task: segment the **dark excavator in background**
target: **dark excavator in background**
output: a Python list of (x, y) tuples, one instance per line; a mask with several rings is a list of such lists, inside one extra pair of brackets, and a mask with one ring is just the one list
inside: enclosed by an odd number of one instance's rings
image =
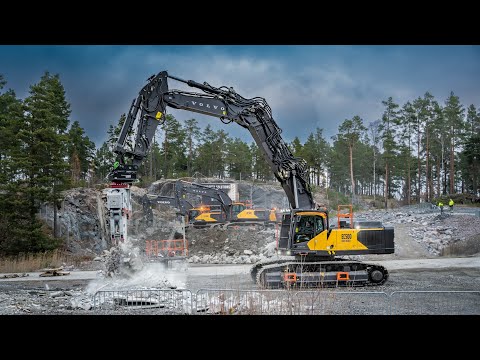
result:
[(175, 184), (175, 192), (181, 197), (185, 197), (186, 193), (202, 196), (203, 201), (207, 199), (208, 203), (203, 205), (198, 210), (198, 214), (191, 210), (187, 221), (194, 227), (220, 227), (226, 229), (231, 226), (255, 226), (263, 228), (276, 222), (276, 214), (274, 209), (258, 209), (250, 208), (246, 203), (233, 201), (225, 191), (205, 185), (181, 180), (177, 180)]
[[(269, 225), (273, 226), (276, 222), (276, 213), (274, 209), (267, 210), (263, 209), (256, 209), (250, 208), (245, 202), (234, 202), (223, 190), (192, 182), (188, 182), (183, 180), (177, 180), (175, 184), (173, 197), (149, 194), (144, 195), (143, 202), (144, 213), (147, 215), (147, 221), (151, 224), (153, 220), (153, 214), (150, 206), (159, 204), (170, 206), (176, 209), (177, 215), (183, 216), (187, 227), (204, 228), (208, 227), (213, 228), (221, 228), (226, 229), (231, 226), (254, 226), (262, 228)], [(187, 194), (196, 195), (202, 197), (202, 203), (194, 207), (186, 198)]]
[[(263, 97), (256, 97), (249, 99), (242, 97), (230, 87), (214, 87), (205, 82), (203, 84), (190, 80), (182, 80), (163, 71), (150, 77), (131, 106), (116, 145), (117, 162), (108, 177), (113, 183), (128, 184), (135, 181), (139, 166), (145, 157), (149, 148), (157, 126), (164, 121), (167, 106), (217, 117), (225, 124), (234, 122), (249, 131), (285, 192), (290, 205), (290, 212), (283, 215), (278, 246), (279, 256), (254, 264), (251, 270), (252, 277), (259, 286), (266, 288), (297, 287), (322, 287), (330, 284), (351, 285), (382, 285), (388, 278), (388, 271), (383, 266), (347, 259), (344, 255), (389, 254), (394, 252), (394, 227), (386, 227), (378, 222), (351, 224), (351, 228), (333, 228), (329, 226), (328, 212), (315, 203), (312, 194), (305, 160), (294, 156), (281, 136), (281, 130), (272, 117), (272, 110)], [(202, 92), (192, 92), (169, 89), (168, 79), (176, 80)], [(136, 133), (132, 149), (127, 148), (127, 140), (135, 125)]]

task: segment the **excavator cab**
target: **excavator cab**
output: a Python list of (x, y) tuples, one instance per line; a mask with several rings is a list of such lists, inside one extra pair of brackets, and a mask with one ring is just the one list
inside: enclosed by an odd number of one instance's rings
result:
[(320, 216), (316, 215), (307, 214), (305, 215), (298, 215), (295, 217), (294, 230), (295, 233), (294, 238), (294, 243), (299, 243), (308, 241), (312, 239), (319, 234), (325, 230), (324, 218)]
[(240, 213), (246, 209), (247, 209), (247, 206), (243, 203), (238, 202), (232, 204), (231, 211), (232, 218), (236, 218), (238, 215)]
[(324, 233), (328, 228), (328, 216), (326, 212), (314, 210), (293, 210), (293, 213), (287, 213), (283, 214), (282, 218), (280, 234), (278, 246), (278, 251), (280, 255), (293, 255), (295, 252), (303, 250), (308, 251), (307, 243), (311, 240), (321, 235), (326, 237)]
[(191, 208), (187, 213), (187, 222), (189, 223), (193, 222), (195, 218), (201, 214), (201, 209), (199, 208)]

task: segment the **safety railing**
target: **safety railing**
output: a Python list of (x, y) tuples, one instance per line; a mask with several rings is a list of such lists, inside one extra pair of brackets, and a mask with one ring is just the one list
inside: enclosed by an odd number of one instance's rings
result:
[(294, 303), (296, 300), (293, 292), (278, 290), (259, 290), (261, 291), (249, 290), (215, 289), (201, 289), (196, 292), (196, 304), (194, 308), (196, 314), (215, 315), (292, 315), (297, 314), (298, 305)]
[(142, 308), (142, 313), (155, 314), (238, 315), (480, 315), (480, 291), (397, 291), (390, 294), (374, 291), (339, 291), (320, 289), (311, 291), (265, 290), (209, 289), (201, 289), (194, 293), (186, 289), (142, 289), (140, 290), (108, 290), (96, 292), (93, 297), (93, 308), (99, 312), (129, 314), (137, 312)]
[(113, 290), (97, 291), (93, 296), (93, 308), (98, 310), (107, 312), (112, 311), (123, 313), (134, 313), (140, 309), (144, 310), (148, 309), (153, 314), (192, 314), (192, 309), (193, 299), (191, 291), (186, 289), (134, 289), (132, 290)]

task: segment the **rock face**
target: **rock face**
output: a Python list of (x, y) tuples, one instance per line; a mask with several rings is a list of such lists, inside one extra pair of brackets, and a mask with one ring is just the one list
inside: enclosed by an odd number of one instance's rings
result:
[[(63, 202), (60, 203), (61, 207), (58, 212), (59, 235), (65, 239), (66, 248), (74, 254), (85, 255), (99, 254), (108, 247), (105, 229), (104, 212), (104, 205), (101, 192), (97, 190), (88, 188), (75, 188), (66, 192)], [(48, 224), (52, 226), (54, 213), (52, 205), (46, 205), (41, 207), (40, 215)]]

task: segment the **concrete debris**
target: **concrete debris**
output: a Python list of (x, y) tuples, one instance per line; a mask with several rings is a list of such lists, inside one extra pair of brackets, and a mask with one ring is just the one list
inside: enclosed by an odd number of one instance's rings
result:
[(77, 309), (85, 310), (87, 311), (92, 309), (93, 307), (91, 298), (87, 298), (79, 296), (80, 297), (75, 297), (70, 300), (70, 309), (74, 310)]
[(56, 291), (54, 292), (50, 292), (50, 297), (54, 298), (59, 297), (69, 296), (73, 296), (73, 294), (69, 291)]
[(45, 271), (38, 276), (42, 277), (63, 276), (71, 274), (70, 273), (70, 272), (63, 271), (63, 267), (57, 267), (59, 268), (55, 268), (45, 269), (41, 271)]
[(16, 274), (18, 273), (14, 273), (12, 274), (5, 274), (1, 276), (0, 277), (1, 278), (5, 279), (10, 278), (12, 278), (25, 277), (30, 275), (28, 273)]
[(134, 273), (142, 270), (144, 266), (138, 247), (134, 247), (131, 242), (123, 243), (118, 246), (114, 246), (109, 250), (104, 250), (100, 260), (104, 263), (106, 277), (123, 276), (130, 276)]

